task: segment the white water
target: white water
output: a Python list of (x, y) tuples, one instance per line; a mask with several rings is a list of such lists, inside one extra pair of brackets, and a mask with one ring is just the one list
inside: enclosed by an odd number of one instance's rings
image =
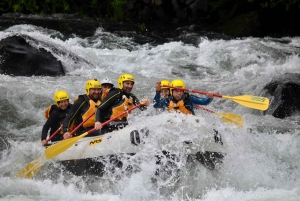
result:
[[(131, 124), (141, 127), (147, 126), (150, 130), (150, 139), (144, 152), (132, 158), (132, 163), (139, 157), (144, 159), (135, 165), (141, 170), (128, 177), (121, 172), (106, 175), (102, 178), (94, 177), (77, 177), (66, 171), (54, 160), (50, 160), (33, 180), (16, 178), (17, 172), (34, 159), (42, 155), (44, 150), (40, 143), (40, 134), (44, 120), (44, 110), (52, 101), (53, 92), (60, 89), (68, 91), (72, 99), (80, 94), (84, 94), (84, 85), (87, 79), (96, 78), (100, 80), (107, 77), (117, 82), (118, 76), (123, 73), (132, 73), (136, 79), (133, 92), (140, 98), (148, 98), (152, 101), (155, 91), (155, 82), (164, 79), (171, 79), (179, 78), (185, 80), (187, 88), (208, 91), (231, 96), (247, 94), (261, 95), (265, 85), (278, 76), (285, 73), (300, 73), (299, 56), (300, 38), (284, 38), (280, 39), (264, 38), (247, 38), (236, 40), (210, 40), (205, 37), (199, 37), (196, 46), (179, 42), (171, 42), (155, 46), (137, 44), (130, 38), (120, 37), (99, 28), (93, 37), (87, 38), (73, 37), (63, 41), (57, 31), (29, 25), (19, 25), (0, 32), (0, 39), (16, 34), (24, 34), (41, 41), (38, 45), (51, 51), (64, 65), (67, 75), (63, 77), (13, 77), (0, 74), (1, 128), (3, 133), (12, 135), (10, 152), (2, 151), (0, 169), (0, 200), (101, 200), (105, 201), (134, 200), (158, 200), (245, 201), (285, 200), (290, 201), (300, 200), (300, 136), (299, 117), (290, 117), (283, 120), (275, 118), (269, 115), (263, 116), (262, 112), (247, 108), (229, 100), (215, 98), (208, 108), (218, 113), (233, 113), (243, 116), (245, 121), (243, 130), (225, 124), (217, 115), (201, 111), (196, 111), (197, 117), (188, 118), (183, 122), (174, 119), (168, 114), (159, 114), (151, 107), (145, 112), (134, 111), (129, 120)], [(167, 179), (159, 178), (155, 185), (151, 180), (156, 169), (155, 160), (152, 156), (161, 149), (160, 139), (168, 143), (162, 148), (173, 147), (184, 140), (197, 138), (200, 131), (217, 128), (228, 144), (228, 151), (222, 166), (214, 171), (208, 170), (198, 163), (187, 166), (180, 162), (176, 165), (182, 168), (179, 174)], [(69, 55), (76, 55), (87, 61), (75, 63)], [(201, 121), (196, 123), (195, 118)], [(62, 54), (67, 52), (72, 54)]]

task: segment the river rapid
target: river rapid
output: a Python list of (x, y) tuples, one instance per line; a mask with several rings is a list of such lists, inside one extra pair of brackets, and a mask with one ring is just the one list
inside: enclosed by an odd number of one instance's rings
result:
[[(67, 90), (72, 100), (85, 92), (84, 84), (87, 80), (95, 78), (99, 79), (110, 78), (116, 85), (119, 74), (130, 73), (137, 79), (132, 92), (140, 98), (149, 98), (152, 103), (155, 92), (155, 82), (164, 79), (183, 79), (187, 88), (213, 92), (224, 95), (235, 96), (247, 94), (262, 96), (264, 86), (274, 78), (286, 73), (300, 73), (300, 37), (268, 38), (253, 38), (223, 39), (210, 33), (195, 33), (191, 27), (178, 28), (178, 38), (168, 38), (162, 42), (152, 40), (141, 34), (120, 32), (109, 32), (100, 26), (92, 36), (84, 38), (74, 35), (68, 37), (57, 31), (27, 24), (11, 26), (0, 33), (0, 39), (19, 34), (27, 35), (40, 42), (36, 44), (29, 40), (32, 45), (46, 49), (62, 62), (67, 76), (55, 77), (34, 76), (30, 77), (0, 75), (0, 119), (1, 137), (7, 139), (9, 144), (2, 143), (0, 151), (0, 200), (92, 200), (113, 201), (136, 200), (161, 200), (242, 201), (283, 201), (300, 201), (300, 125), (299, 116), (277, 119), (268, 114), (264, 115), (262, 111), (251, 109), (229, 100), (217, 98), (206, 108), (219, 113), (232, 113), (244, 117), (244, 127), (240, 129), (225, 123), (217, 115), (201, 110), (196, 110), (196, 117), (188, 117), (178, 114), (159, 113), (150, 105), (146, 112), (133, 111), (129, 118), (129, 123), (138, 127), (146, 127), (150, 130), (148, 143), (144, 151), (131, 159), (137, 171), (129, 175), (122, 170), (113, 173), (109, 172), (102, 177), (92, 176), (76, 176), (67, 171), (54, 158), (48, 161), (34, 179), (22, 179), (16, 177), (17, 173), (30, 162), (43, 154), (44, 149), (41, 145), (40, 140), (42, 127), (45, 122), (44, 111), (53, 102), (52, 97), (56, 90)], [(223, 163), (213, 171), (207, 169), (196, 161), (187, 165), (185, 160), (180, 160), (169, 176), (153, 179), (157, 167), (153, 155), (163, 149), (173, 148), (184, 140), (195, 139), (203, 132), (208, 132), (214, 128), (218, 130), (229, 146)], [(75, 62), (72, 55), (83, 59)], [(142, 43), (138, 41), (156, 41)]]

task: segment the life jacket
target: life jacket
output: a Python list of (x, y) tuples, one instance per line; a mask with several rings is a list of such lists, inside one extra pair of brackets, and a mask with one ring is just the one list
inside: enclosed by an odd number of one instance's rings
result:
[[(133, 107), (134, 106), (133, 102), (133, 98), (132, 97), (128, 98), (124, 95), (123, 95), (122, 99), (124, 100), (121, 104), (112, 108), (112, 114), (110, 118), (110, 119), (115, 117), (121, 113), (122, 113), (127, 110)], [(128, 113), (125, 113), (125, 114), (119, 117), (118, 119), (121, 120), (124, 118), (126, 118), (128, 115)]]
[(56, 108), (58, 108), (57, 105), (53, 104), (54, 105), (51, 105), (46, 109), (44, 114), (46, 119), (48, 119), (50, 117), (50, 113)]
[[(88, 104), (89, 106), (87, 110), (82, 114), (82, 119), (84, 120), (90, 116), (91, 114), (96, 112), (98, 106), (101, 104), (100, 100), (99, 100), (96, 102), (95, 102), (88, 97), (87, 95), (83, 95), (83, 96), (85, 100)], [(94, 127), (95, 120), (95, 116), (94, 115), (90, 117), (82, 126), (85, 128)], [(78, 99), (78, 96), (74, 101), (75, 103)]]
[(179, 111), (184, 114), (193, 114), (194, 116), (194, 112), (191, 108), (190, 103), (190, 95), (187, 93), (185, 93), (182, 99), (176, 103), (175, 103), (173, 99), (170, 100), (169, 104), (168, 111), (173, 111), (171, 110)]
[(101, 100), (105, 100), (104, 99), (110, 90), (111, 89), (109, 89), (105, 90), (103, 93), (102, 91)]

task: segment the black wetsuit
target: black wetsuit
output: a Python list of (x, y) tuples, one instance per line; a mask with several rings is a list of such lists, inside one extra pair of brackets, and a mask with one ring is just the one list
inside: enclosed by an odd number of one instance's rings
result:
[[(57, 105), (52, 106), (49, 117), (43, 127), (42, 132), (41, 141), (46, 140), (48, 131), (50, 127), (50, 136), (60, 127), (62, 123), (70, 109), (72, 105), (73, 104), (69, 104), (67, 108), (64, 110), (63, 110), (56, 106)], [(62, 139), (62, 135), (60, 133), (62, 132), (58, 132), (51, 140), (52, 141), (58, 141)]]

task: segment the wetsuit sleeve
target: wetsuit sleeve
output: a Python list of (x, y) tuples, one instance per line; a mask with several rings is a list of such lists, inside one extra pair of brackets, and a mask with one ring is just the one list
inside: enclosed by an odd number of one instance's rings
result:
[(155, 106), (155, 103), (159, 102), (161, 98), (160, 93), (161, 92), (156, 92), (156, 94), (155, 94), (153, 102)]
[[(59, 113), (55, 110), (53, 111), (52, 111), (49, 117), (43, 127), (42, 132), (41, 140), (45, 140), (47, 137), (48, 132), (51, 127), (54, 128), (56, 126), (58, 118), (59, 118)], [(56, 131), (52, 131), (53, 133)], [(51, 132), (50, 134), (52, 134)]]
[(118, 90), (113, 90), (108, 93), (99, 106), (96, 111), (95, 118), (95, 122), (101, 122), (101, 116), (103, 112), (104, 111), (112, 107), (118, 100), (121, 96), (121, 92)]
[(161, 98), (160, 97), (160, 93), (158, 90), (155, 94), (153, 101), (154, 105), (152, 106), (155, 108), (160, 108), (158, 107), (157, 106)]
[(64, 132), (69, 132), (69, 128), (72, 122), (79, 113), (80, 115), (79, 111), (80, 113), (80, 108), (84, 105), (85, 101), (86, 100), (82, 97), (79, 97), (77, 101), (73, 104), (68, 113), (66, 117), (63, 121), (63, 132), (66, 133)]
[(190, 99), (190, 104), (193, 109), (195, 103), (196, 104), (203, 105), (207, 105), (210, 104), (212, 102), (213, 98), (200, 98), (195, 96), (191, 96)]
[(162, 98), (161, 100), (160, 92), (156, 92), (156, 94), (154, 98), (154, 103), (153, 107), (156, 108), (167, 108), (169, 104), (169, 98)]
[(48, 119), (44, 125), (42, 129), (42, 133), (41, 140), (45, 140), (47, 137), (48, 129), (49, 131), (50, 127), (47, 123), (49, 119)]

